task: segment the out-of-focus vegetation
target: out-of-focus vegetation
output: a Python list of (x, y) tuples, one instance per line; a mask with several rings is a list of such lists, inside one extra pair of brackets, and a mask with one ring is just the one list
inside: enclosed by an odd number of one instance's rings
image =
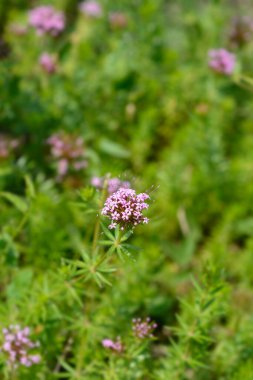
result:
[[(53, 379), (94, 380), (252, 380), (253, 376), (253, 115), (252, 105), (253, 71), (253, 4), (249, 1), (99, 0), (99, 12), (89, 12), (79, 0), (53, 0), (43, 1), (1, 0), (0, 5), (0, 257), (0, 325), (2, 330), (12, 325), (31, 327), (31, 339), (41, 343), (34, 349), (41, 359), (32, 366), (10, 364), (4, 332), (0, 335), (0, 378), (15, 380)], [(136, 227), (131, 235), (109, 230), (107, 219), (99, 216), (105, 199), (107, 182), (116, 177), (138, 192), (147, 192), (151, 199), (148, 215), (149, 224)], [(54, 35), (48, 32), (38, 34), (31, 22), (31, 10), (43, 5), (52, 6), (65, 15), (64, 29)], [(209, 65), (208, 51), (222, 48), (234, 54), (236, 64), (230, 75), (215, 72)], [(132, 318), (148, 318), (157, 324), (152, 336), (141, 339), (132, 332)]]

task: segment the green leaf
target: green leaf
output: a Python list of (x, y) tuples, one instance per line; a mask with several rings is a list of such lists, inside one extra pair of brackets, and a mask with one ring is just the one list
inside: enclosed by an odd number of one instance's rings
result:
[(97, 272), (96, 275), (99, 279), (101, 282), (102, 283), (106, 284), (110, 286), (112, 286), (112, 285), (101, 273)]
[(26, 203), (24, 199), (19, 196), (16, 195), (8, 192), (2, 192), (1, 191), (0, 196), (7, 200), (15, 206), (20, 212), (25, 213), (28, 209), (27, 203)]
[(2, 167), (4, 168), (0, 168), (0, 177), (3, 177), (12, 173), (12, 171), (10, 167)]
[(116, 240), (115, 239), (114, 235), (109, 231), (107, 227), (104, 227), (106, 226), (102, 223), (101, 222), (101, 227), (104, 233), (108, 238), (109, 239), (112, 241)]
[(122, 247), (117, 247), (117, 249), (116, 250), (118, 255), (121, 260), (121, 261), (125, 262), (124, 253), (121, 248)]
[(25, 179), (26, 187), (26, 193), (29, 198), (34, 198), (35, 196), (35, 188), (33, 183), (31, 179), (27, 174), (24, 178)]
[(101, 139), (99, 143), (99, 147), (102, 152), (106, 153), (111, 156), (113, 156), (119, 158), (127, 158), (130, 156), (130, 152), (123, 146), (122, 145), (108, 139)]
[(122, 236), (121, 241), (122, 242), (127, 241), (125, 240), (129, 240), (128, 239), (133, 233), (132, 229), (131, 231), (130, 229), (127, 233)]
[(110, 246), (114, 243), (110, 240), (100, 240), (98, 243), (105, 246)]
[(73, 375), (75, 375), (75, 371), (74, 368), (73, 368), (67, 363), (63, 360), (64, 359), (59, 358), (59, 361), (62, 367), (67, 371)]
[(116, 249), (117, 248), (113, 245), (112, 245), (107, 252), (107, 254), (108, 256), (114, 253)]
[(81, 198), (84, 202), (87, 202), (92, 200), (95, 194), (95, 190), (94, 187), (86, 187), (82, 189), (79, 192), (79, 194)]

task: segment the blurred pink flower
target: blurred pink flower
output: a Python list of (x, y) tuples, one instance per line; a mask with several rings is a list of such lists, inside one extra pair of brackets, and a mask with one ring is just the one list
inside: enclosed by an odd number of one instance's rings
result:
[(71, 172), (77, 172), (87, 167), (87, 162), (85, 158), (84, 142), (82, 138), (62, 132), (54, 134), (47, 139), (47, 142), (50, 147), (50, 152), (51, 156), (55, 161), (59, 178), (60, 180), (65, 176)]
[(153, 332), (157, 327), (157, 324), (151, 321), (151, 320), (149, 317), (144, 320), (140, 319), (142, 318), (133, 319), (133, 323), (132, 328), (133, 332), (136, 337), (141, 339), (148, 338), (152, 338), (154, 337)]
[(222, 48), (214, 50), (216, 49), (211, 50), (208, 52), (209, 60), (209, 67), (214, 71), (221, 74), (230, 75), (233, 73), (235, 65), (236, 60), (235, 59), (235, 55), (226, 50)]
[(30, 340), (30, 328), (28, 327), (21, 329), (21, 327), (17, 325), (12, 325), (7, 328), (3, 328), (4, 341), (1, 349), (3, 353), (7, 354), (7, 362), (11, 367), (16, 368), (21, 365), (28, 367), (32, 366), (34, 364), (38, 364), (41, 360), (40, 355), (30, 353), (32, 349), (39, 347), (39, 342), (35, 342), (35, 343)]
[[(109, 194), (112, 194), (117, 191), (121, 188), (126, 188), (124, 189), (130, 188), (130, 182), (126, 181), (122, 181), (118, 178), (116, 177), (114, 178), (109, 178), (107, 181), (107, 189)], [(93, 177), (91, 180), (91, 184), (95, 187), (99, 189), (102, 189), (104, 185), (105, 177)]]
[(102, 8), (100, 4), (96, 1), (93, 0), (89, 1), (84, 1), (80, 4), (79, 8), (81, 12), (88, 16), (96, 18), (101, 17), (102, 13)]
[(73, 163), (73, 165), (74, 169), (78, 171), (87, 167), (87, 161), (83, 160), (81, 161), (77, 161)]
[(66, 174), (68, 170), (68, 161), (65, 159), (60, 159), (57, 164), (57, 166), (58, 174), (61, 176), (67, 175)]
[(39, 59), (39, 62), (43, 70), (49, 74), (52, 74), (56, 72), (56, 68), (57, 68), (56, 64), (56, 60), (54, 56), (49, 54), (50, 53), (45, 52), (43, 53), (42, 53)]
[(102, 177), (98, 177), (94, 176), (96, 177), (92, 177), (91, 181), (91, 185), (97, 188), (100, 188), (100, 190), (103, 186), (103, 181)]
[(38, 34), (42, 35), (47, 33), (53, 36), (56, 36), (64, 30), (65, 26), (65, 17), (63, 12), (57, 11), (52, 6), (48, 5), (49, 6), (43, 5), (44, 6), (39, 6), (33, 9), (29, 13), (29, 24), (36, 29)]
[(116, 352), (119, 353), (123, 352), (124, 349), (121, 340), (119, 336), (116, 341), (114, 341), (110, 339), (106, 339), (102, 340), (102, 344), (104, 348), (111, 349), (111, 350)]
[(20, 145), (20, 141), (18, 139), (14, 139), (6, 135), (2, 134), (0, 134), (0, 159), (7, 159), (16, 148)]
[(128, 19), (126, 15), (124, 13), (120, 12), (111, 12), (109, 16), (109, 21), (111, 26), (116, 29), (121, 29), (125, 28), (128, 24)]

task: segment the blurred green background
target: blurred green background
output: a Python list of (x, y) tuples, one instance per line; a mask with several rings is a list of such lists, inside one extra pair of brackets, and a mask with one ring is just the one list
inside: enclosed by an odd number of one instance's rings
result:
[[(5, 326), (16, 321), (36, 327), (42, 348), (43, 363), (38, 367), (17, 374), (17, 379), (48, 379), (191, 380), (253, 380), (253, 278), (252, 263), (253, 235), (253, 134), (252, 91), (253, 5), (251, 1), (149, 0), (99, 0), (103, 11), (101, 17), (89, 17), (80, 12), (78, 0), (30, 1), (0, 0), (0, 178), (0, 325)], [(89, 282), (73, 290), (66, 280), (63, 259), (77, 258), (80, 245), (89, 246), (92, 217), (77, 206), (80, 191), (90, 186), (93, 176), (103, 176), (108, 174), (131, 182), (133, 188), (150, 193), (152, 201), (149, 212), (150, 224), (137, 228), (131, 241), (141, 249), (134, 254), (134, 260), (117, 261), (118, 271), (111, 278), (112, 286), (101, 289)], [(136, 316), (149, 316), (159, 324), (156, 340), (151, 343), (145, 355), (136, 355), (136, 359), (106, 358), (100, 342), (106, 335), (123, 336), (131, 319)], [(86, 169), (57, 180), (55, 163), (47, 143), (47, 138), (56, 133), (83, 137), (86, 163)], [(33, 28), (28, 25), (29, 10), (41, 4), (51, 5), (66, 13), (66, 29), (58, 36), (38, 36)], [(233, 76), (216, 75), (208, 66), (208, 50), (222, 47), (234, 53), (237, 61)], [(56, 71), (50, 75), (40, 66), (39, 59), (44, 51), (55, 57)], [(66, 354), (58, 372), (54, 370), (70, 336), (74, 342), (70, 353)], [(1, 142), (17, 140), (18, 146), (1, 155)], [(109, 17), (114, 12), (120, 12), (125, 21), (114, 26)], [(80, 375), (70, 371), (81, 363), (85, 370)], [(81, 360), (78, 349), (84, 341)], [(5, 377), (4, 358), (0, 368)]]

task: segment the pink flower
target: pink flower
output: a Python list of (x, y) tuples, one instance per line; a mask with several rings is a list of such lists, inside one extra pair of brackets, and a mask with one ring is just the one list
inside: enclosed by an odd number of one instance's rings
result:
[(57, 133), (59, 134), (54, 134), (47, 139), (47, 142), (50, 147), (50, 153), (56, 164), (58, 174), (60, 179), (67, 175), (70, 172), (76, 172), (81, 170), (87, 167), (87, 162), (85, 159), (84, 143), (82, 138), (71, 135), (64, 133)]
[(65, 176), (67, 174), (68, 168), (69, 165), (67, 160), (65, 159), (60, 159), (58, 162), (57, 169), (59, 176)]
[(21, 365), (28, 367), (32, 366), (34, 364), (38, 364), (41, 359), (40, 355), (36, 354), (31, 354), (30, 351), (39, 346), (39, 342), (32, 342), (29, 337), (30, 333), (30, 328), (26, 327), (22, 329), (17, 325), (12, 325), (7, 328), (3, 328), (4, 342), (2, 346), (2, 350), (7, 356), (7, 360), (9, 365), (15, 368)]
[(97, 188), (101, 189), (103, 186), (103, 179), (99, 177), (92, 177), (91, 181), (91, 185)]
[(151, 320), (149, 317), (145, 319), (147, 320), (142, 320), (141, 318), (133, 319), (133, 323), (132, 328), (133, 332), (136, 337), (141, 339), (148, 338), (152, 338), (154, 337), (153, 332), (157, 327), (157, 324), (151, 321)]
[(119, 353), (123, 352), (124, 349), (121, 340), (119, 336), (116, 341), (114, 341), (110, 339), (106, 339), (102, 340), (102, 344), (104, 348), (111, 349), (111, 350), (116, 352)]
[(235, 55), (226, 50), (222, 48), (221, 49), (211, 50), (210, 50), (208, 54), (209, 58), (209, 67), (214, 71), (221, 74), (230, 75), (233, 73), (235, 65), (236, 60), (235, 59)]
[[(127, 181), (122, 181), (118, 178), (111, 178), (107, 180), (107, 189), (109, 194), (112, 194), (117, 191), (121, 188), (125, 188), (126, 189), (130, 187), (130, 183)], [(99, 189), (103, 189), (105, 178), (103, 177), (93, 177), (91, 181), (91, 184), (95, 187)]]
[(44, 71), (48, 73), (49, 74), (53, 74), (56, 70), (56, 62), (55, 57), (45, 52), (40, 56), (39, 62)]
[(73, 163), (73, 165), (74, 169), (78, 171), (87, 167), (87, 161), (85, 160), (80, 160), (82, 161), (77, 161)]
[(142, 223), (148, 223), (149, 219), (143, 216), (142, 212), (150, 206), (144, 201), (151, 197), (145, 193), (136, 194), (135, 190), (122, 188), (107, 198), (101, 213), (105, 216), (111, 219), (111, 223), (109, 226), (110, 229), (114, 229), (118, 225), (120, 226), (122, 231), (126, 228), (133, 228)]
[(6, 135), (2, 134), (0, 134), (0, 159), (7, 159), (16, 148), (20, 145), (20, 141), (17, 139), (13, 139)]
[(63, 13), (55, 10), (53, 6), (47, 5), (49, 6), (40, 6), (34, 9), (29, 12), (29, 24), (36, 29), (38, 34), (42, 35), (47, 33), (53, 36), (56, 36), (64, 30), (65, 26), (65, 17)]
[(85, 15), (96, 18), (101, 17), (102, 13), (102, 9), (100, 4), (96, 1), (90, 0), (92, 1), (85, 1), (81, 3), (79, 7), (80, 11), (84, 13)]
[(128, 19), (126, 15), (124, 13), (120, 12), (112, 12), (109, 16), (109, 21), (111, 26), (116, 29), (122, 29), (126, 27), (128, 23)]

